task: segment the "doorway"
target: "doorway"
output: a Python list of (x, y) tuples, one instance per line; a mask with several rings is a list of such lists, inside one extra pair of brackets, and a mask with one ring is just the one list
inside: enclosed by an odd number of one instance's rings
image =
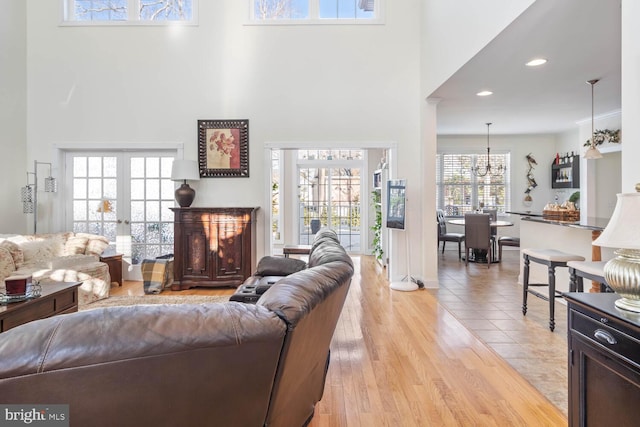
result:
[(132, 266), (125, 275), (125, 279), (136, 280), (139, 276), (139, 266), (143, 259), (152, 258), (173, 252), (173, 214), (170, 208), (175, 206), (174, 195), (175, 184), (170, 178), (175, 151), (113, 152), (67, 152), (65, 156), (66, 181), (70, 186), (71, 197), (65, 206), (66, 229), (81, 232), (103, 235), (109, 239), (110, 245), (116, 252), (123, 254), (123, 258)]

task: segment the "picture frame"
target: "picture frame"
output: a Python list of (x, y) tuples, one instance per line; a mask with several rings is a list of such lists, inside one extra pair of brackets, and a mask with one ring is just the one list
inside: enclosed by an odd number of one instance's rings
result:
[(201, 178), (218, 177), (249, 177), (248, 136), (249, 122), (247, 118), (237, 120), (198, 120), (198, 154), (199, 172)]

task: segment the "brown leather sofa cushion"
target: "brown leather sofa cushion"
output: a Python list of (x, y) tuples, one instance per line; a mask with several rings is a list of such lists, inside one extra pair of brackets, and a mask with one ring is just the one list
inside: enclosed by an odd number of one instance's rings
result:
[(302, 270), (306, 268), (306, 262), (298, 259), (268, 256), (264, 256), (257, 264), (255, 275), (260, 276), (286, 276)]

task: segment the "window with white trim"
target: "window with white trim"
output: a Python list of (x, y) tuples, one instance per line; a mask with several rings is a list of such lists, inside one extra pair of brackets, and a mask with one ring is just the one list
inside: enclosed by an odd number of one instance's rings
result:
[(501, 175), (495, 176), (488, 174), (483, 177), (476, 177), (471, 172), (471, 167), (477, 164), (481, 166), (485, 165), (487, 156), (478, 154), (441, 153), (436, 156), (436, 186), (437, 208), (445, 211), (445, 216), (462, 216), (479, 208), (490, 208), (497, 209), (499, 214), (509, 210), (511, 206), (509, 173), (510, 167), (510, 154), (490, 154), (490, 163), (494, 168), (500, 165), (504, 166), (507, 172)]
[(366, 21), (372, 21), (380, 18), (380, 4), (382, 0), (251, 0), (252, 20), (258, 22), (279, 21), (338, 21), (347, 20)]
[(71, 0), (64, 0), (65, 5), (64, 22), (82, 22), (86, 23), (97, 22), (122, 22), (126, 23), (151, 22), (157, 23), (170, 22), (194, 22), (196, 0)]

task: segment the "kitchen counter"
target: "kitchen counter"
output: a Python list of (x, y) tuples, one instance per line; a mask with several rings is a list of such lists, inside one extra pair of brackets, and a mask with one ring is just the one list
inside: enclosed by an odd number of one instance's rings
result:
[(523, 216), (520, 221), (529, 221), (548, 224), (577, 228), (598, 231), (603, 231), (609, 222), (609, 218), (597, 218), (593, 217), (579, 220), (580, 221), (564, 221), (552, 219), (547, 219), (540, 215), (538, 216)]
[(507, 211), (504, 213), (510, 214), (519, 215), (522, 217), (542, 217), (542, 212), (524, 211)]
[[(579, 221), (564, 221), (553, 219), (546, 219), (542, 215), (536, 216), (521, 215), (520, 220), (520, 228), (521, 248), (534, 248), (539, 249), (548, 248), (582, 256), (588, 261), (608, 260), (614, 256), (612, 248), (601, 248), (592, 244), (608, 224), (609, 218), (586, 218)], [(546, 267), (538, 264), (532, 264), (530, 275), (531, 283), (547, 283), (548, 272)], [(569, 291), (569, 276), (566, 268), (557, 268), (556, 273), (556, 290), (563, 292)], [(523, 260), (521, 258), (521, 273), (518, 283), (522, 283)], [(590, 287), (586, 285), (586, 290)]]

